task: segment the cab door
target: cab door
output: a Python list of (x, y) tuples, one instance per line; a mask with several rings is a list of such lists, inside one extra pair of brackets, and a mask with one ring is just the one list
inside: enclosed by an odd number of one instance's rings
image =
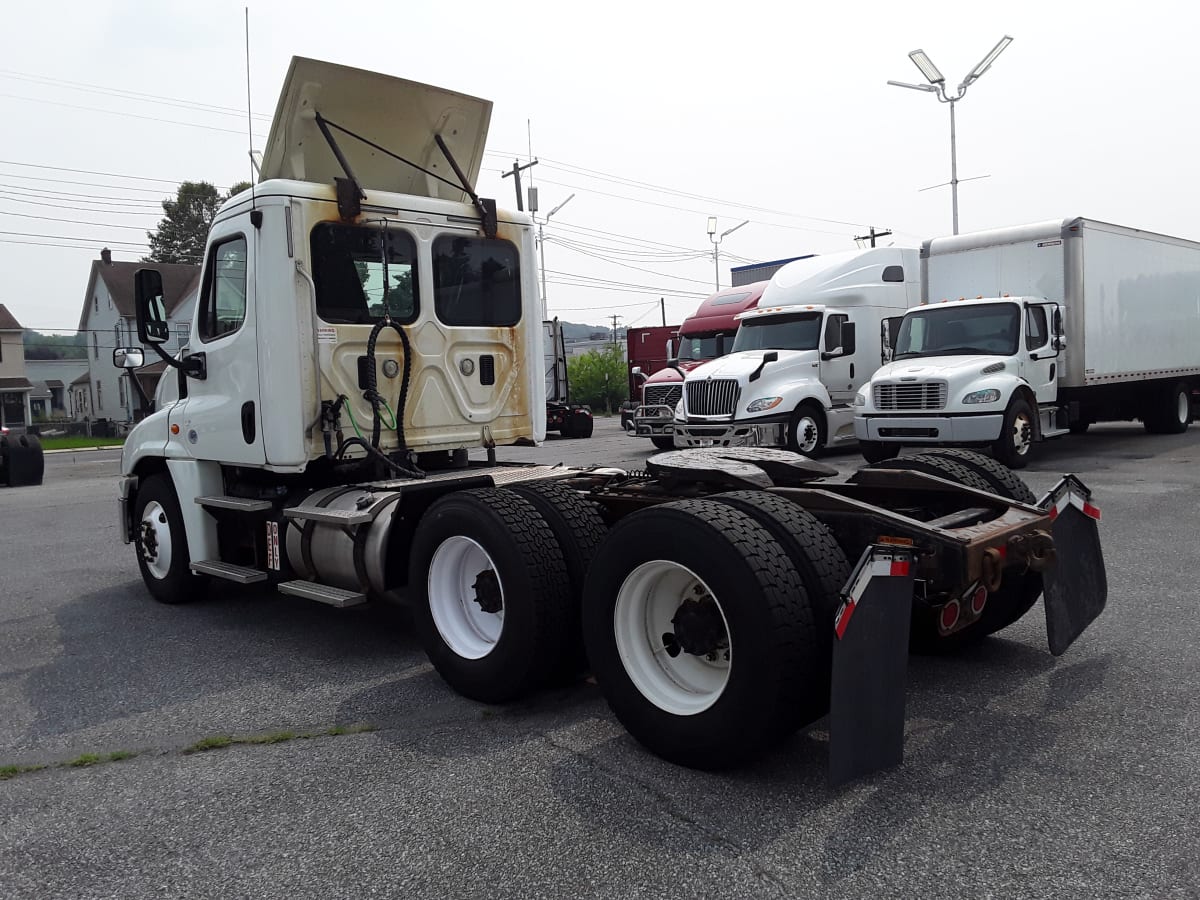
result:
[(856, 379), (859, 374), (856, 368), (855, 326), (847, 313), (828, 313), (825, 319), (820, 347), (821, 352), (820, 377), (834, 406), (851, 405), (861, 379)]
[(258, 332), (254, 271), (257, 232), (244, 217), (238, 217), (213, 227), (204, 264), (190, 342), (190, 357), (202, 356), (206, 377), (187, 379), (187, 395), (171, 411), (170, 424), (179, 426), (178, 438), (194, 458), (233, 464), (260, 465), (265, 463), (261, 425)]
[(1058, 352), (1055, 348), (1050, 326), (1054, 319), (1055, 303), (1029, 304), (1025, 307), (1025, 326), (1023, 330), (1023, 348), (1025, 352), (1021, 356), (1021, 374), (1033, 389), (1039, 404), (1054, 402), (1057, 396)]

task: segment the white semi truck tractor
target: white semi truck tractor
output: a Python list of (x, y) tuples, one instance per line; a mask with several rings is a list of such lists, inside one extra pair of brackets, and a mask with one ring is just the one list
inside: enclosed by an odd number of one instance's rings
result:
[[(494, 448), (544, 439), (545, 385), (532, 221), (474, 195), (491, 104), (462, 94), (313, 60), (295, 59), (275, 115), (258, 185), (223, 205), (208, 236), (196, 315), (176, 386), (128, 436), (123, 452), (119, 520), (150, 594), (164, 603), (185, 602), (214, 582), (258, 585), (334, 606), (403, 601), (432, 665), (455, 690), (478, 701), (502, 702), (590, 669), (618, 719), (652, 751), (684, 765), (734, 766), (830, 711), (832, 758), (839, 780), (896, 763), (903, 738), (903, 672), (910, 643), (935, 648), (961, 645), (1012, 624), (1045, 592), (1050, 650), (1061, 654), (1104, 606), (1103, 561), (1086, 487), (1066, 477), (1038, 504), (986, 459), (916, 460), (907, 470), (865, 468), (850, 479), (795, 454), (758, 448), (673, 451), (649, 458), (644, 471), (503, 464)], [(134, 277), (141, 343), (155, 350), (168, 338), (159, 273), (148, 267)], [(144, 361), (145, 346), (118, 349), (113, 361), (132, 369)]]
[(1192, 419), (1191, 400), (1200, 383), (1200, 243), (1082, 218), (1070, 218), (926, 241), (921, 250), (925, 303), (891, 324), (891, 362), (878, 370), (856, 396), (855, 428), (864, 456), (871, 462), (896, 456), (902, 446), (957, 445), (990, 449), (997, 460), (1012, 468), (1024, 467), (1035, 442), (1085, 430), (1095, 422), (1141, 419), (1149, 433), (1180, 433)]
[(673, 425), (675, 447), (750, 446), (785, 448), (812, 457), (854, 441), (854, 396), (881, 363), (881, 321), (901, 314), (920, 299), (919, 260), (916, 249), (872, 248), (809, 257), (786, 264), (770, 278), (755, 309), (740, 313), (731, 353), (687, 371)]

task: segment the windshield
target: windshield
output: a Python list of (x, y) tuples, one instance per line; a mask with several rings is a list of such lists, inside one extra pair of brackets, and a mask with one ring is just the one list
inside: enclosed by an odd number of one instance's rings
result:
[(758, 317), (742, 320), (733, 345), (733, 352), (749, 350), (814, 350), (818, 348), (821, 331), (821, 313), (808, 313)]
[(893, 360), (923, 356), (972, 354), (1009, 355), (1016, 353), (1019, 335), (1020, 309), (1015, 303), (999, 303), (975, 306), (939, 306), (908, 313), (901, 323), (896, 339)]
[[(678, 359), (682, 361), (703, 361), (718, 358), (718, 343), (717, 334), (706, 334), (681, 335)], [(729, 341), (727, 336), (724, 342), (726, 351), (729, 349)]]

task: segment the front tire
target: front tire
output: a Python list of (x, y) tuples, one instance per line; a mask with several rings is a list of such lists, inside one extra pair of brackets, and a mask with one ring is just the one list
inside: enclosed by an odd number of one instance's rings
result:
[(763, 751), (785, 732), (801, 707), (812, 703), (820, 683), (813, 614), (803, 582), (791, 561), (769, 532), (744, 512), (709, 500), (685, 500), (640, 510), (620, 520), (596, 555), (585, 592), (583, 614), (585, 641), (595, 677), (615, 715), (635, 739), (661, 757), (686, 766), (711, 769), (737, 765)]
[(571, 597), (567, 566), (552, 529), (528, 500), (512, 492), (493, 488), (455, 492), (436, 501), (419, 521), (411, 546), (409, 581), (415, 630), (433, 666), (449, 685), (464, 696), (486, 703), (511, 701), (542, 685), (561, 668), (569, 650)]
[(1171, 385), (1161, 393), (1156, 403), (1153, 414), (1145, 418), (1144, 425), (1146, 432), (1164, 434), (1178, 434), (1186, 431), (1191, 420), (1190, 399), (1190, 391), (1187, 383), (1182, 381)]
[(814, 459), (824, 454), (827, 427), (824, 415), (821, 410), (811, 403), (802, 403), (795, 410), (789, 423), (787, 434), (787, 449)]
[(1017, 396), (1010, 403), (1004, 415), (1000, 436), (992, 445), (993, 457), (1010, 469), (1024, 468), (1027, 464), (1035, 434), (1035, 415), (1027, 400)]
[(203, 595), (208, 579), (192, 574), (185, 530), (178, 498), (168, 475), (161, 473), (143, 478), (136, 495), (134, 511), (134, 541), (140, 571), (147, 588), (155, 599), (165, 604), (177, 604), (194, 600)]

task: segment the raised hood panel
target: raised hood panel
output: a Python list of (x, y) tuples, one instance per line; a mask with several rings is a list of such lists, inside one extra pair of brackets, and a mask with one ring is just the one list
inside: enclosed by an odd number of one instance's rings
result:
[(809, 363), (818, 360), (818, 352), (814, 350), (791, 351), (785, 350), (768, 351), (763, 349), (732, 354), (708, 362), (687, 373), (687, 381), (702, 380), (709, 378), (745, 378), (762, 364), (763, 356), (768, 352), (778, 353), (778, 359), (765, 367), (763, 377), (770, 373), (778, 372), (796, 362)]
[[(259, 180), (279, 178), (328, 184), (345, 175), (315, 122), (316, 110), (329, 122), (335, 123), (457, 184), (456, 175), (434, 140), (440, 134), (473, 186), (478, 179), (492, 108), (490, 101), (391, 76), (307, 58), (293, 57), (279, 100), (265, 150)], [(459, 201), (467, 200), (466, 192), (443, 183), (335, 129), (330, 129), (362, 188)]]

